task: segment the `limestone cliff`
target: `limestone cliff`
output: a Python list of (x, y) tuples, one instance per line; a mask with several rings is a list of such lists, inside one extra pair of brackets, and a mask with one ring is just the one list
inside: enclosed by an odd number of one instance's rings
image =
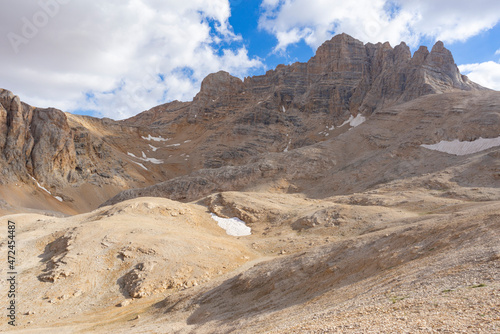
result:
[(76, 154), (72, 134), (68, 125), (66, 115), (59, 110), (51, 108), (45, 109), (35, 108), (21, 102), (19, 98), (8, 91), (1, 89), (0, 94), (0, 147), (3, 157), (3, 162), (6, 166), (2, 170), (4, 181), (9, 180), (15, 175), (24, 181), (28, 181), (30, 175), (41, 181), (53, 184), (57, 184), (73, 178), (74, 169), (76, 165)]

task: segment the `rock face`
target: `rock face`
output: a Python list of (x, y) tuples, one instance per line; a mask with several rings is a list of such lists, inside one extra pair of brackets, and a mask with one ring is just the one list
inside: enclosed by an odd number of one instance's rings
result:
[(372, 112), (378, 108), (388, 106), (396, 102), (405, 102), (423, 95), (451, 91), (455, 89), (464, 90), (482, 89), (461, 76), (450, 52), (444, 47), (442, 42), (437, 42), (430, 54), (424, 46), (418, 50), (412, 59), (410, 49), (404, 42), (392, 49), (389, 43), (365, 44), (345, 34), (336, 36), (318, 48), (316, 55), (307, 63), (298, 63), (288, 66), (281, 66), (261, 77), (248, 78), (245, 83), (249, 91), (262, 96), (273, 92), (277, 103), (281, 103), (286, 109), (295, 108), (308, 112), (319, 112), (331, 114), (336, 118), (348, 112), (352, 114)]
[(19, 97), (15, 96), (10, 92), (5, 90), (0, 90), (0, 148), (3, 154), (4, 162), (10, 167), (2, 169), (6, 180), (15, 174), (22, 180), (26, 181), (32, 176), (46, 183), (59, 184), (64, 180), (72, 179), (72, 173), (76, 164), (76, 155), (71, 132), (64, 113), (56, 109), (51, 108), (47, 109), (34, 108), (24, 103), (20, 102)]
[[(135, 174), (132, 166), (123, 162), (120, 158), (125, 150), (118, 143), (114, 144), (106, 137), (129, 137), (135, 130), (110, 120), (102, 120), (68, 114), (53, 108), (35, 108), (23, 102), (10, 91), (0, 89), (0, 166), (1, 170), (0, 185), (5, 185), (21, 183), (29, 185), (43, 194), (50, 194), (60, 201), (76, 204), (75, 210), (79, 211), (77, 202), (81, 199), (75, 198), (76, 188), (82, 185), (98, 188), (108, 185), (116, 188), (115, 192), (141, 181), (142, 176)], [(110, 131), (105, 131), (106, 126)], [(99, 203), (93, 203), (94, 207)]]
[(51, 108), (46, 110), (35, 109), (31, 124), (31, 131), (34, 143), (31, 153), (31, 159), (34, 176), (44, 181), (49, 178), (46, 182), (50, 181), (50, 176), (62, 179), (58, 182), (71, 181), (75, 179), (76, 156), (75, 147), (72, 134), (65, 114), (56, 109)]

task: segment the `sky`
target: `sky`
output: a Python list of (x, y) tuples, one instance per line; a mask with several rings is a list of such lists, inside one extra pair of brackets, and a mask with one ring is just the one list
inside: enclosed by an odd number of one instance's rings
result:
[(394, 47), (404, 40), (414, 52), (422, 44), (429, 48), (440, 39), (452, 52), (460, 71), (474, 81), (488, 88), (500, 90), (500, 0), (359, 0), (355, 1), (337, 0), (116, 0), (97, 1), (87, 0), (1, 0), (0, 5), (0, 88), (8, 89), (29, 104), (39, 107), (53, 107), (73, 113), (117, 119), (130, 117), (157, 105), (175, 100), (191, 101), (199, 90), (203, 78), (211, 73), (224, 70), (240, 78), (262, 74), (280, 64), (308, 61), (322, 43), (340, 33), (346, 33), (366, 43), (389, 42)]

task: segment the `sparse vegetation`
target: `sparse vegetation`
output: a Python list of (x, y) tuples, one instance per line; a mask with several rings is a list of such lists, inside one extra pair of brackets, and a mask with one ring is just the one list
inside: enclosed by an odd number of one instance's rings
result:
[(401, 296), (393, 295), (388, 297), (390, 301), (394, 304), (398, 301), (401, 301), (407, 298), (407, 296)]

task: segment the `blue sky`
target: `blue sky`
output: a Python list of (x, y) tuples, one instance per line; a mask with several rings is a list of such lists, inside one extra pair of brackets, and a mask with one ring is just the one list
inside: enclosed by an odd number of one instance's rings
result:
[(277, 65), (308, 61), (318, 47), (335, 34), (345, 32), (364, 42), (390, 42), (393, 47), (404, 40), (414, 52), (421, 44), (430, 48), (439, 39), (452, 51), (459, 69), (473, 80), (490, 88), (500, 90), (500, 2), (496, 0), (359, 0), (352, 2), (341, 0), (183, 0), (110, 0), (103, 2), (80, 0), (40, 0), (36, 1), (2, 0), (0, 10), (0, 88), (9, 89), (29, 104), (41, 107), (51, 106), (70, 112), (117, 119), (129, 117), (156, 105), (174, 100), (190, 101), (198, 91), (203, 78), (210, 73), (225, 70), (238, 77), (263, 74)]
[(231, 14), (229, 21), (235, 33), (242, 36), (242, 42), (247, 49), (250, 57), (257, 57), (264, 62), (265, 68), (258, 68), (253, 70), (251, 74), (259, 75), (265, 73), (265, 69), (270, 69), (274, 68), (280, 64), (292, 63), (297, 61), (306, 62), (313, 56), (315, 51), (310, 47), (306, 45), (304, 41), (289, 46), (285, 52), (273, 52), (273, 49), (278, 42), (276, 37), (267, 31), (259, 28), (259, 18), (262, 11), (261, 6), (261, 1), (230, 0), (231, 10)]

